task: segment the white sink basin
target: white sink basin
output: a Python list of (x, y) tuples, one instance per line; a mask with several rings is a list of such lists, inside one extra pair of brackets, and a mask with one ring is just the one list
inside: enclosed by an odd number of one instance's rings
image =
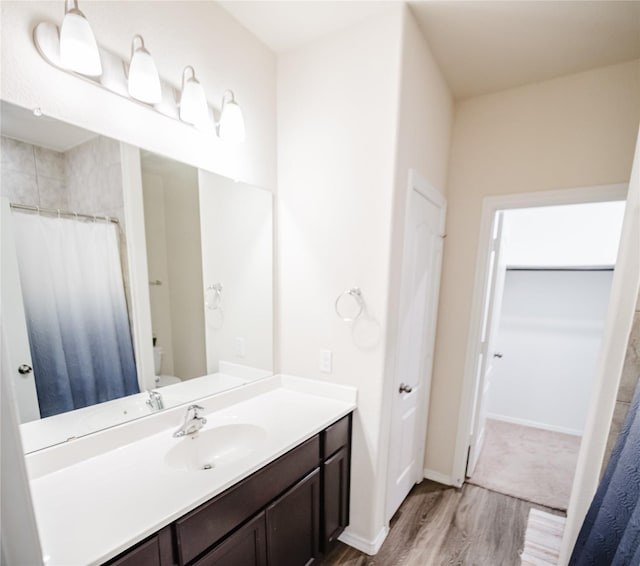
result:
[(251, 454), (262, 444), (266, 437), (266, 429), (253, 424), (239, 423), (233, 423), (214, 427), (178, 440), (178, 444), (169, 450), (165, 457), (165, 461), (170, 467), (187, 471), (207, 471), (241, 459)]

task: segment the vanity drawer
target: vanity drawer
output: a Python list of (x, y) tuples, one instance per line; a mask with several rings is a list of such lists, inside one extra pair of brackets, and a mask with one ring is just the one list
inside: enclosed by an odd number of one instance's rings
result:
[(336, 422), (321, 433), (323, 438), (322, 449), (322, 457), (327, 458), (333, 454), (341, 448), (349, 443), (350, 435), (350, 425), (351, 415), (347, 415), (347, 416)]
[(320, 439), (318, 434), (244, 480), (237, 485), (196, 509), (177, 521), (175, 525), (179, 560), (179, 564), (184, 565), (190, 562), (237, 527), (248, 518), (262, 509), (285, 490), (318, 466), (320, 461)]

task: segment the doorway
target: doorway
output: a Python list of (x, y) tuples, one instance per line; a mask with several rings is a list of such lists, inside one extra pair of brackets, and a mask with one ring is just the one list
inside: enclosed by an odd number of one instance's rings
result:
[[(494, 470), (508, 473), (518, 456), (509, 457), (504, 434), (521, 434), (515, 445), (531, 452), (529, 440), (545, 448), (554, 447), (563, 455), (573, 451), (574, 455), (565, 459), (565, 494), (558, 505), (544, 501), (536, 501), (552, 507), (566, 508), (581, 434), (586, 415), (608, 301), (608, 294), (620, 236), (626, 187), (618, 185), (487, 198), (484, 204), (473, 313), (470, 329), (465, 380), (465, 396), (456, 453), (456, 476), (460, 485), (470, 475), (472, 482), (482, 484), (482, 474), (487, 472), (482, 463), (483, 446), (489, 454), (496, 447), (503, 460), (488, 456), (495, 463)], [(513, 481), (523, 483), (522, 474), (511, 470)], [(485, 487), (505, 492), (494, 484)], [(554, 457), (540, 456), (542, 460), (554, 461)], [(516, 492), (509, 494), (535, 500)]]
[(489, 286), (492, 297), (487, 302), (485, 349), (486, 363), (482, 364), (475, 420), (467, 472), (470, 483), (562, 511), (567, 509), (577, 457), (596, 371), (624, 211), (624, 201), (503, 210), (496, 213), (497, 241), (492, 276), (497, 282)]

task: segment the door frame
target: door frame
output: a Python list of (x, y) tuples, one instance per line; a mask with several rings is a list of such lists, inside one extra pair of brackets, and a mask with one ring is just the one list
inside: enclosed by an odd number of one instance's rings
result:
[[(431, 349), (432, 366), (423, 368), (425, 381), (422, 394), (417, 401), (417, 410), (416, 427), (419, 432), (416, 436), (414, 450), (416, 454), (416, 460), (419, 464), (414, 484), (424, 479), (423, 466), (425, 454), (429, 404), (433, 366), (433, 359), (435, 352), (435, 337), (437, 329), (437, 320), (443, 254), (441, 250), (439, 261), (440, 273), (432, 291), (432, 296), (436, 299), (431, 304), (429, 312), (424, 314), (430, 318), (427, 323), (430, 341), (427, 347)], [(414, 191), (435, 205), (439, 210), (437, 232), (441, 239), (445, 237), (447, 202), (445, 197), (438, 191), (415, 169), (409, 169), (409, 179), (407, 195), (405, 201), (403, 245), (403, 257), (401, 266), (402, 276), (400, 283), (400, 298), (398, 304), (398, 310), (402, 307), (403, 302), (405, 261), (409, 256), (410, 251), (410, 240), (407, 230), (407, 222)], [(384, 515), (385, 525), (389, 520), (388, 505), (389, 491), (392, 486), (391, 461), (387, 462), (384, 507)], [(394, 355), (392, 380), (394, 390), (399, 377), (397, 359), (398, 351), (396, 346)], [(389, 424), (394, 417), (394, 404), (391, 402), (389, 410)], [(393, 439), (389, 433), (389, 451)]]
[(452, 479), (455, 486), (461, 487), (465, 480), (468, 450), (473, 424), (473, 413), (478, 401), (475, 395), (480, 354), (484, 303), (489, 281), (489, 270), (490, 250), (494, 220), (497, 212), (507, 209), (513, 209), (626, 200), (628, 183), (621, 183), (578, 188), (573, 188), (485, 197), (483, 201), (477, 251), (471, 311), (465, 358), (465, 365), (454, 456)]

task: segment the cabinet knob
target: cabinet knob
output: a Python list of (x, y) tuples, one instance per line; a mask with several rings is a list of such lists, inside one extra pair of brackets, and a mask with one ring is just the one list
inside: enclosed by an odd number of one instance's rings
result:
[(404, 383), (401, 383), (399, 388), (399, 392), (402, 393), (411, 393), (412, 391), (412, 386), (408, 385)]
[(497, 358), (501, 358), (503, 357), (503, 353), (501, 352), (497, 352), (493, 354), (493, 357)]
[(32, 367), (27, 364), (23, 364), (18, 367), (18, 373), (22, 375), (26, 375), (31, 373), (32, 371)]

